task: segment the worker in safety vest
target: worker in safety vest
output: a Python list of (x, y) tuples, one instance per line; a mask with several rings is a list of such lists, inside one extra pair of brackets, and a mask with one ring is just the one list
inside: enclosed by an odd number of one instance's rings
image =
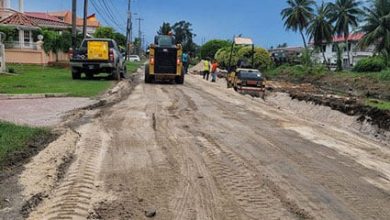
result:
[(210, 61), (207, 59), (203, 61), (203, 79), (206, 79), (207, 81), (209, 80), (210, 70)]

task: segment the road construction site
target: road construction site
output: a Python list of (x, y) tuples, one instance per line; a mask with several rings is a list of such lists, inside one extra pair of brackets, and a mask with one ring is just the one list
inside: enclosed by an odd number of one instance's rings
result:
[(216, 83), (207, 82), (198, 75), (187, 75), (184, 85), (162, 84), (144, 84), (142, 70), (130, 80), (123, 80), (102, 97), (98, 105), (70, 112), (58, 128), (61, 135), (25, 165), (13, 186), (18, 193), (18, 199), (8, 199), (8, 203), (0, 208), (0, 218), (7, 219), (150, 219), (246, 219), (390, 219), (390, 161), (389, 132), (365, 121), (359, 121), (357, 116), (350, 116), (329, 107), (291, 98), (289, 94), (278, 92), (267, 92), (265, 99), (237, 94), (233, 89), (227, 89), (223, 78)]

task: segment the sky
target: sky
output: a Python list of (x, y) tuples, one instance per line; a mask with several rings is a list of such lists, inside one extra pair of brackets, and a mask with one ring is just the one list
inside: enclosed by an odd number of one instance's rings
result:
[[(180, 0), (132, 0), (132, 12), (138, 14), (133, 17), (139, 17), (143, 18), (142, 27), (147, 42), (152, 42), (155, 34), (163, 22), (168, 22), (172, 24), (178, 21), (184, 20), (193, 24), (193, 30), (196, 35), (195, 42), (201, 44), (212, 39), (232, 39), (234, 35), (241, 35), (252, 38), (257, 45), (267, 48), (286, 42), (290, 46), (298, 46), (303, 44), (299, 34), (285, 30), (282, 19), (280, 15), (281, 10), (287, 6), (286, 0)], [(122, 32), (124, 31), (126, 25), (127, 13), (127, 4), (128, 0), (90, 0), (90, 13), (96, 13), (99, 20), (105, 25), (109, 24), (113, 25), (109, 16), (105, 14), (103, 9), (96, 11), (93, 5), (104, 8), (100, 2), (105, 1), (112, 12), (113, 16), (116, 21), (115, 28)], [(25, 11), (59, 11), (71, 9), (71, 0), (25, 0)], [(78, 0), (78, 14), (82, 16), (82, 8), (83, 0)], [(138, 22), (133, 19), (134, 34), (138, 34)], [(13, 7), (17, 8), (17, 0), (11, 0)]]

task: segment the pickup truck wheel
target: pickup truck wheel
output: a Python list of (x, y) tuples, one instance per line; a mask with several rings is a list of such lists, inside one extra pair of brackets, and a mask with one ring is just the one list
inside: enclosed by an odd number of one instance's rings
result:
[(126, 79), (127, 73), (127, 68), (128, 67), (124, 66), (122, 71), (121, 72), (120, 77), (124, 79), (125, 77)]
[(76, 69), (72, 69), (72, 79), (75, 80), (81, 79), (81, 75), (80, 71), (79, 71)]
[(113, 71), (112, 75), (113, 75), (114, 80), (119, 80), (117, 81), (121, 80), (121, 76), (119, 75), (121, 75), (119, 67), (117, 66)]

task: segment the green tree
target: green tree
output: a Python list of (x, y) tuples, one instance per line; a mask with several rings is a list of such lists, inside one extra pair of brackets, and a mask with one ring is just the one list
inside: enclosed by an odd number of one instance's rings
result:
[(370, 45), (376, 45), (375, 49), (377, 53), (383, 54), (388, 66), (390, 63), (390, 0), (376, 0), (369, 8), (365, 8), (365, 24), (360, 28), (365, 34), (364, 38), (361, 40), (360, 45), (363, 47), (367, 47)]
[(116, 41), (119, 47), (124, 49), (126, 48), (126, 44), (127, 40), (126, 41), (126, 36), (121, 33), (117, 32), (115, 32), (114, 35), (113, 39)]
[(336, 2), (331, 4), (331, 22), (335, 23), (334, 31), (339, 35), (343, 35), (346, 46), (348, 57), (348, 66), (351, 63), (350, 58), (350, 49), (348, 42), (349, 37), (351, 29), (358, 27), (359, 17), (364, 13), (360, 8), (361, 2), (357, 0), (336, 0)]
[(204, 44), (201, 48), (201, 53), (202, 57), (216, 58), (215, 57), (215, 56), (218, 50), (222, 49), (220, 48), (229, 47), (231, 44), (231, 42), (227, 40), (220, 40), (214, 39), (216, 40), (211, 40)]
[(2, 32), (6, 35), (5, 40), (6, 41), (11, 42), (20, 40), (19, 39), (19, 35), (18, 35), (19, 33), (17, 29), (15, 27), (1, 26), (0, 28), (0, 32)]
[(191, 52), (195, 52), (196, 48), (196, 45), (193, 41), (193, 39), (196, 35), (193, 33), (192, 24), (186, 21), (179, 21), (172, 26), (172, 29), (174, 33), (176, 40), (177, 43), (182, 44), (183, 48), (184, 51)]
[(170, 31), (171, 33), (172, 29), (172, 28), (169, 22), (163, 22), (162, 26), (161, 26), (157, 32), (158, 35), (168, 35)]
[(94, 35), (94, 37), (99, 38), (107, 38), (114, 39), (115, 35), (115, 30), (111, 27), (98, 27), (95, 32)]
[(285, 22), (284, 25), (287, 30), (291, 30), (295, 32), (299, 31), (301, 35), (305, 48), (307, 48), (307, 45), (304, 33), (304, 31), (308, 26), (313, 16), (313, 5), (315, 5), (315, 1), (311, 0), (287, 0), (289, 7), (282, 10), (281, 14)]
[(325, 51), (323, 48), (323, 46), (332, 41), (333, 29), (334, 29), (331, 22), (330, 21), (329, 17), (331, 10), (330, 4), (322, 2), (322, 4), (321, 5), (317, 7), (317, 11), (314, 18), (310, 23), (309, 28), (308, 26), (308, 31), (310, 38), (314, 43), (314, 46), (319, 49), (322, 53), (324, 61), (324, 64), (328, 64), (325, 55)]
[[(272, 63), (272, 61), (270, 55), (267, 50), (264, 49), (259, 47), (255, 47), (254, 64), (254, 68), (262, 70), (264, 70), (270, 67)], [(250, 46), (235, 46), (233, 49), (232, 61), (232, 65), (235, 65), (237, 63), (239, 59), (243, 60), (245, 63), (250, 64), (252, 63), (252, 47)], [(230, 56), (231, 48), (229, 45), (228, 47), (221, 48), (215, 55), (215, 59), (219, 62), (222, 67), (228, 68)]]

